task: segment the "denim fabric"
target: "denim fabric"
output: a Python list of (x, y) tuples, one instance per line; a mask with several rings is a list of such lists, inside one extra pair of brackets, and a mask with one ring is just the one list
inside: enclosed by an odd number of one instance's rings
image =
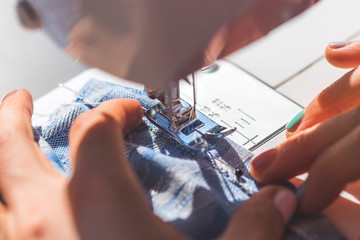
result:
[[(143, 186), (150, 206), (156, 214), (165, 221), (173, 224), (185, 234), (194, 239), (214, 239), (222, 233), (239, 205), (258, 191), (258, 187), (248, 171), (252, 153), (227, 139), (220, 142), (214, 149), (202, 154), (195, 154), (187, 150), (166, 134), (160, 130), (144, 118), (142, 124), (133, 132), (126, 137), (126, 149), (129, 161)], [(145, 92), (95, 80), (90, 80), (80, 91), (80, 97), (71, 104), (63, 106), (52, 114), (47, 124), (36, 128), (40, 131), (39, 145), (57, 170), (66, 176), (71, 176), (71, 166), (68, 143), (68, 135), (71, 124), (79, 114), (89, 110), (104, 101), (116, 98), (133, 98), (139, 100), (145, 110), (158, 102), (148, 99)], [(325, 216), (320, 216), (308, 219), (297, 215), (286, 231), (285, 239), (345, 239)], [(240, 169), (245, 173), (241, 179), (237, 179), (234, 171), (223, 162)]]

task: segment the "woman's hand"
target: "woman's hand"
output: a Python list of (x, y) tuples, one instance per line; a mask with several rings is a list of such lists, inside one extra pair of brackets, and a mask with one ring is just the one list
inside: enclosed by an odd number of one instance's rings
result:
[[(2, 198), (0, 205), (0, 239), (145, 239), (186, 239), (183, 235), (170, 224), (164, 222), (154, 215), (148, 206), (143, 191), (126, 159), (123, 142), (123, 136), (135, 129), (142, 120), (142, 108), (137, 101), (129, 99), (120, 99), (104, 102), (98, 107), (78, 117), (70, 131), (70, 145), (73, 168), (73, 176), (68, 179), (55, 172), (48, 160), (34, 140), (31, 119), (33, 108), (31, 96), (25, 89), (9, 93), (3, 100), (0, 106), (0, 190)], [(271, 235), (273, 239), (280, 239), (285, 225), (296, 208), (296, 199), (293, 193), (284, 188), (272, 186), (265, 188), (239, 208), (222, 239), (263, 239)]]
[(73, 162), (74, 170), (74, 176), (69, 180), (55, 172), (47, 159), (33, 139), (33, 131), (31, 125), (31, 116), (33, 109), (31, 96), (27, 91), (19, 90), (7, 95), (0, 107), (0, 121), (1, 125), (0, 138), (0, 190), (4, 202), (0, 209), (1, 229), (6, 239), (146, 239), (178, 239), (182, 237), (170, 224), (166, 224), (153, 215), (147, 205), (140, 186), (125, 159), (122, 136), (132, 130), (141, 122), (142, 110), (139, 103), (133, 100), (115, 100), (107, 102), (94, 110), (83, 114), (75, 123), (71, 130), (70, 137), (71, 158), (77, 160)]
[[(299, 122), (288, 131), (289, 138), (275, 149), (265, 152), (252, 161), (252, 173), (257, 181), (264, 183), (282, 182), (309, 170), (309, 176), (305, 183), (301, 200), (300, 209), (303, 213), (310, 214), (319, 212), (329, 205), (348, 184), (360, 179), (360, 77), (360, 67), (349, 72), (318, 95), (308, 106)], [(336, 43), (330, 44), (326, 51), (326, 56), (329, 62), (337, 66), (346, 68), (357, 67), (360, 63), (360, 45), (358, 41), (353, 43)]]

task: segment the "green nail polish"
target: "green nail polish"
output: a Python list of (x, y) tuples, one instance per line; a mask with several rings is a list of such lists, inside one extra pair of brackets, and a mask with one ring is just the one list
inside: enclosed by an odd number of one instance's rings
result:
[(286, 126), (286, 129), (289, 130), (292, 128), (300, 121), (304, 114), (304, 110), (303, 110), (297, 114)]

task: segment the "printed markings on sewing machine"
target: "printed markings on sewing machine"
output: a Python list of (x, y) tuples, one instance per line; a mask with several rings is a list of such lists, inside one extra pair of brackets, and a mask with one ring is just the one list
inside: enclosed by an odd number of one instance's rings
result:
[(237, 122), (234, 123), (239, 126), (243, 129), (246, 128), (244, 126)]
[(244, 111), (242, 109), (238, 108), (237, 110), (242, 113), (249, 118), (255, 122), (256, 122), (256, 119), (248, 114)]

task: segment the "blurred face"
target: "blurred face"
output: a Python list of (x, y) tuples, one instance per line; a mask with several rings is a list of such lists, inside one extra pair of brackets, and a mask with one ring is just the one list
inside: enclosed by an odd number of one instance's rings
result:
[[(203, 66), (240, 48), (262, 36), (278, 25), (312, 5), (315, 0), (187, 0), (44, 0), (27, 0), (40, 10), (42, 6), (50, 2), (56, 6), (55, 2), (63, 1), (58, 5), (64, 5), (64, 2), (68, 2), (79, 16), (68, 32), (68, 41), (64, 49), (68, 53), (89, 65), (94, 66), (121, 77), (147, 84), (156, 87), (164, 87), (167, 82), (180, 79)], [(42, 14), (45, 19), (49, 11)], [(62, 19), (59, 25), (63, 24)]]
[[(83, 0), (83, 9), (86, 15), (70, 30), (71, 44), (66, 48), (67, 52), (91, 65), (96, 66), (122, 77), (144, 83), (156, 87), (163, 87), (169, 80), (177, 80), (202, 67), (206, 58), (209, 62), (209, 57), (216, 59), (224, 44), (223, 36), (219, 33), (216, 41), (211, 40), (220, 30), (238, 11), (240, 5), (246, 9), (250, 4), (251, 0), (246, 0), (239, 4), (232, 3), (239, 1), (213, 0), (209, 6), (209, 0), (176, 0), (108, 0), (100, 5), (98, 0)], [(210, 44), (212, 48), (212, 53), (205, 57), (205, 50)], [(224, 6), (224, 2), (229, 2)]]

